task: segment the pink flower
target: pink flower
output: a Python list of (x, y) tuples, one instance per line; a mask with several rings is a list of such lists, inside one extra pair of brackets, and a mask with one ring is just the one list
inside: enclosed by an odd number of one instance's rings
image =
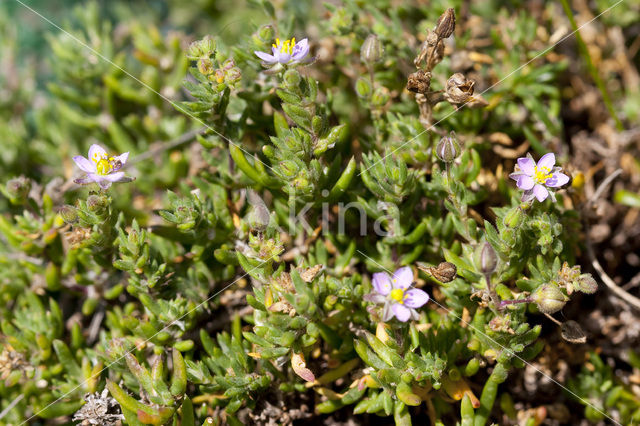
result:
[(395, 271), (391, 278), (386, 272), (374, 273), (372, 280), (374, 291), (365, 296), (365, 300), (377, 303), (384, 303), (382, 320), (386, 322), (394, 316), (400, 321), (405, 322), (411, 319), (418, 320), (418, 314), (415, 309), (421, 307), (429, 301), (429, 295), (425, 292), (419, 289), (411, 288), (413, 281), (413, 273), (410, 267), (403, 267)]
[(100, 145), (94, 144), (89, 148), (88, 158), (81, 156), (74, 156), (73, 160), (80, 169), (86, 173), (86, 177), (75, 179), (75, 183), (82, 184), (96, 183), (103, 189), (107, 189), (115, 182), (133, 180), (130, 178), (126, 177), (124, 172), (118, 171), (126, 164), (129, 154), (128, 152), (117, 156), (108, 156), (107, 152)]
[(552, 153), (548, 153), (541, 157), (537, 164), (529, 154), (517, 160), (517, 167), (514, 173), (510, 174), (509, 177), (517, 182), (517, 186), (525, 191), (522, 197), (523, 202), (531, 201), (535, 197), (538, 201), (543, 202), (549, 195), (555, 203), (555, 194), (546, 188), (557, 188), (562, 186), (569, 182), (569, 177), (565, 174), (560, 172), (561, 167), (554, 167), (555, 163), (555, 155)]
[(291, 65), (306, 62), (309, 51), (308, 41), (306, 38), (296, 43), (295, 38), (290, 40), (280, 41), (280, 39), (276, 39), (276, 43), (272, 45), (272, 54), (270, 55), (267, 53), (258, 51), (254, 51), (255, 55), (261, 59), (265, 65), (271, 66), (276, 64)]

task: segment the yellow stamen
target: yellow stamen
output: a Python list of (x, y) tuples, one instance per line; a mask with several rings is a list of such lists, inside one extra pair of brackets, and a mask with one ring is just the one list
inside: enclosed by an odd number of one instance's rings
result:
[(535, 168), (534, 177), (535, 181), (538, 183), (544, 184), (547, 180), (551, 178), (553, 174), (552, 174), (550, 169), (547, 167), (540, 167), (540, 169), (537, 165)]
[(401, 289), (393, 289), (390, 294), (391, 299), (395, 300), (397, 302), (402, 304), (403, 303), (404, 295), (404, 291)]
[(96, 162), (96, 170), (98, 174), (103, 175), (107, 175), (111, 170), (111, 164), (109, 160), (105, 158), (103, 158)]

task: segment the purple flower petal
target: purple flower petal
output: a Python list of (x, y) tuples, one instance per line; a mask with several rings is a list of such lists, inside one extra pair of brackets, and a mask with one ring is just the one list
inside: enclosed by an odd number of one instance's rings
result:
[(520, 168), (526, 175), (531, 176), (534, 174), (535, 170), (535, 163), (533, 159), (525, 157), (521, 157), (523, 158), (518, 158), (517, 163)]
[(398, 288), (403, 289), (410, 287), (413, 282), (413, 272), (410, 267), (406, 266), (395, 271), (392, 280), (392, 285), (394, 289)]
[(532, 190), (528, 190), (523, 193), (521, 200), (523, 202), (528, 202), (532, 200), (535, 196)]
[(106, 158), (108, 156), (106, 150), (99, 145), (95, 144), (93, 144), (89, 149), (88, 155), (88, 159), (93, 162), (96, 163), (102, 158)]
[(120, 162), (123, 167), (125, 165), (127, 161), (129, 156), (129, 152), (126, 152), (118, 156), (115, 156), (114, 159)]
[(390, 293), (392, 289), (392, 285), (391, 280), (388, 274), (384, 272), (380, 272), (378, 273), (374, 273), (372, 279), (372, 283), (375, 291), (382, 295), (386, 296)]
[(400, 304), (393, 304), (391, 307), (393, 313), (396, 317), (396, 318), (402, 322), (406, 322), (409, 318), (411, 314), (410, 309)]
[(81, 170), (87, 173), (92, 173), (96, 172), (96, 168), (95, 163), (93, 163), (84, 157), (82, 156), (74, 156), (72, 159)]
[(532, 177), (525, 175), (520, 175), (517, 180), (517, 184), (518, 188), (525, 190), (529, 190), (532, 189), (535, 183)]
[(532, 191), (534, 196), (536, 197), (538, 201), (542, 202), (543, 201), (548, 197), (549, 193), (547, 189), (542, 185), (538, 184), (536, 184), (533, 189)]
[(100, 187), (101, 188), (106, 190), (107, 189), (111, 187), (112, 184), (113, 183), (107, 180), (100, 180), (97, 182)]
[(280, 52), (277, 53), (277, 58), (279, 63), (284, 64), (288, 64), (291, 59), (291, 55), (288, 53), (280, 51)]
[(306, 38), (296, 43), (293, 49), (292, 56), (292, 60), (296, 62), (300, 62), (309, 54), (309, 48), (308, 41)]
[(374, 291), (363, 296), (363, 300), (373, 303), (380, 304), (384, 303), (386, 301), (386, 297), (385, 296)]
[(254, 51), (254, 54), (259, 57), (259, 58), (265, 62), (270, 64), (274, 64), (278, 62), (277, 58), (264, 52), (258, 51)]
[(107, 180), (111, 182), (115, 182), (120, 181), (123, 177), (124, 179), (124, 172), (115, 172), (117, 173), (113, 173), (106, 175), (100, 177), (104, 180)]
[(541, 157), (537, 164), (538, 168), (539, 169), (546, 168), (549, 170), (551, 170), (555, 164), (555, 155), (552, 153), (548, 153)]
[(382, 321), (385, 322), (389, 321), (393, 316), (394, 314), (392, 307), (390, 303), (386, 303), (384, 306), (383, 310)]
[(545, 185), (549, 187), (560, 187), (564, 185), (569, 182), (570, 178), (566, 175), (560, 172), (557, 172), (553, 173), (552, 177), (545, 182)]
[(422, 290), (413, 288), (415, 289), (410, 289), (405, 292), (403, 301), (405, 306), (412, 308), (420, 308), (429, 301), (429, 295)]
[(84, 175), (86, 176), (80, 178), (74, 179), (74, 183), (82, 185), (89, 184), (94, 182), (96, 182), (87, 175)]

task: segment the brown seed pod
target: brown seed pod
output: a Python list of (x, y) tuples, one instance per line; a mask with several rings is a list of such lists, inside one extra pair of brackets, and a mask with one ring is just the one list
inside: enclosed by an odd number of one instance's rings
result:
[(450, 37), (453, 33), (455, 29), (455, 13), (453, 8), (449, 8), (440, 16), (437, 22), (436, 27), (434, 31), (440, 38), (444, 39)]
[(407, 85), (407, 89), (412, 92), (425, 94), (429, 92), (430, 88), (431, 73), (423, 70), (418, 70), (418, 71), (409, 75)]
[(426, 267), (418, 265), (418, 268), (429, 274), (437, 280), (443, 283), (450, 282), (456, 278), (457, 274), (457, 269), (455, 265), (449, 262), (442, 262), (436, 267)]
[(474, 92), (474, 86), (475, 82), (466, 78), (462, 73), (454, 73), (447, 81), (445, 95), (448, 101), (454, 104), (463, 104), (471, 100)]

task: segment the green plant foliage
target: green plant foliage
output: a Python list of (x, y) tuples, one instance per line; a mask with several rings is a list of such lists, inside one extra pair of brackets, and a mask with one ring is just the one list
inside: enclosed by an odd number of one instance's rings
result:
[[(557, 200), (522, 200), (521, 184), (508, 179), (515, 157), (498, 164), (489, 135), (502, 134), (511, 140), (528, 141), (536, 158), (552, 150), (562, 136), (560, 80), (567, 65), (563, 60), (530, 59), (543, 52), (534, 18), (496, 2), (405, 2), (348, 0), (329, 3), (253, 0), (243, 4), (242, 23), (229, 22), (231, 38), (219, 27), (238, 12), (236, 2), (200, 1), (184, 6), (171, 1), (140, 16), (126, 12), (131, 2), (82, 3), (62, 25), (69, 33), (49, 33), (45, 61), (49, 74), (19, 63), (19, 38), (4, 7), (0, 7), (0, 44), (11, 72), (0, 70), (3, 95), (0, 104), (0, 423), (92, 421), (96, 424), (166, 425), (290, 423), (313, 416), (384, 417), (398, 425), (421, 424), (428, 417), (433, 424), (482, 425), (500, 421), (500, 409), (510, 416), (503, 383), (537, 357), (547, 344), (542, 326), (555, 326), (546, 318), (571, 303), (578, 292), (592, 294), (598, 285), (579, 265), (581, 218), (574, 187), (552, 188), (548, 179), (559, 170), (535, 170), (535, 183), (557, 191)], [(603, 420), (615, 406), (621, 422), (640, 421), (637, 398), (594, 353), (591, 370), (584, 369), (567, 385), (590, 421)], [(407, 266), (413, 275), (411, 285), (429, 293), (431, 301), (413, 309), (409, 321), (384, 320), (384, 309), (411, 304), (379, 289), (375, 273), (390, 274)], [(75, 159), (94, 144), (104, 146), (109, 156), (89, 162), (97, 175), (118, 180), (109, 188), (77, 183), (82, 174)], [(470, 14), (487, 25), (473, 34), (464, 22)], [(618, 202), (638, 206), (636, 193), (618, 191)], [(288, 56), (273, 63), (257, 57), (255, 51)], [(504, 43), (507, 28), (494, 23), (510, 19), (515, 29)], [(126, 153), (129, 160), (116, 164), (114, 157)], [(466, 45), (482, 37), (475, 52)], [(558, 166), (568, 159), (558, 151)], [(307, 39), (312, 50), (301, 53)]]

